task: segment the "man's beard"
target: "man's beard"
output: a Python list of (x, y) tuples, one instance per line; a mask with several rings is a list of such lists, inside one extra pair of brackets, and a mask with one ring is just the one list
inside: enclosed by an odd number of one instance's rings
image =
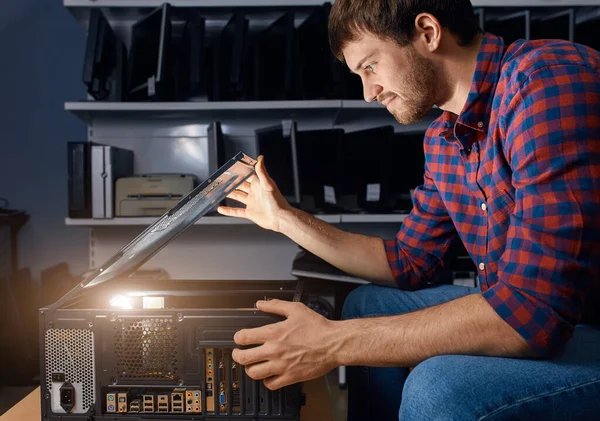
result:
[[(409, 63), (411, 63), (410, 69), (403, 82), (405, 88), (403, 91), (403, 98), (398, 97), (389, 111), (400, 124), (409, 125), (419, 122), (427, 115), (434, 105), (438, 86), (434, 67), (432, 63), (418, 54), (412, 45), (409, 45), (407, 49), (407, 58)], [(403, 108), (402, 109), (394, 108), (394, 106)]]

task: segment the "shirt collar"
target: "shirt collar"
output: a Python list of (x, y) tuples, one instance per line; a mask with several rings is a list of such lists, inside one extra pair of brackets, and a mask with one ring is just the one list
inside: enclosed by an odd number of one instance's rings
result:
[(442, 135), (449, 141), (456, 133), (457, 124), (482, 133), (487, 133), (495, 91), (500, 75), (500, 69), (505, 50), (503, 39), (486, 32), (483, 37), (477, 59), (477, 64), (466, 103), (458, 117), (448, 111), (444, 112), (440, 118), (446, 129)]

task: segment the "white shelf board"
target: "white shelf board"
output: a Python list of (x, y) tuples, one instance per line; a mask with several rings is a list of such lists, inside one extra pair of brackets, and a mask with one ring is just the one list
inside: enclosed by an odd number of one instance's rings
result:
[(342, 100), (301, 100), (299, 101), (265, 101), (211, 102), (98, 102), (93, 101), (65, 102), (64, 109), (72, 113), (89, 125), (97, 118), (117, 117), (122, 118), (134, 117), (155, 118), (178, 118), (185, 117), (197, 119), (203, 117), (207, 119), (229, 118), (237, 116), (247, 117), (249, 114), (253, 116), (266, 115), (283, 119), (301, 118), (308, 116), (320, 116), (329, 115), (333, 121), (342, 107)]
[[(280, 7), (282, 6), (289, 7), (318, 6), (323, 4), (324, 0), (206, 0), (170, 0), (169, 3), (175, 7)], [(521, 7), (538, 6), (580, 6), (599, 5), (600, 1), (596, 0), (472, 0), (473, 7), (479, 7), (483, 6), (494, 7), (523, 6)], [(95, 7), (136, 8), (152, 8), (160, 6), (166, 0), (63, 0), (63, 5), (68, 8)], [(330, 0), (333, 4), (335, 0)]]
[[(65, 224), (69, 226), (91, 227), (112, 226), (148, 226), (156, 221), (159, 217), (119, 217), (110, 219), (81, 219), (65, 218)], [(222, 216), (205, 216), (196, 221), (195, 225), (253, 225), (254, 223), (247, 219)], [(341, 215), (317, 215), (317, 218), (329, 223), (336, 224), (341, 222)]]
[(400, 223), (405, 219), (408, 214), (342, 214), (341, 217), (341, 222), (344, 223)]

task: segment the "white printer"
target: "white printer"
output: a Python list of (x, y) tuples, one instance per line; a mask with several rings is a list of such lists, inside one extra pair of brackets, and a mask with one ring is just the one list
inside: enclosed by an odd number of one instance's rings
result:
[(172, 208), (191, 191), (196, 187), (198, 179), (193, 175), (185, 174), (147, 174), (131, 177), (124, 177), (117, 180), (116, 185), (115, 206), (116, 216), (125, 217), (137, 217), (160, 216)]

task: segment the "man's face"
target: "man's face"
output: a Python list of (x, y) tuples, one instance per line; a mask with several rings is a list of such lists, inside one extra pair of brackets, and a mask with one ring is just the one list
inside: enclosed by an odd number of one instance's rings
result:
[(407, 125), (415, 123), (423, 119), (435, 104), (436, 98), (439, 92), (435, 68), (433, 63), (419, 54), (411, 44), (407, 46), (400, 46), (394, 41), (380, 39), (369, 33), (365, 33), (360, 39), (347, 45), (343, 51), (346, 63), (350, 69), (361, 77), (365, 100), (369, 102), (376, 100), (383, 104), (399, 123)]

